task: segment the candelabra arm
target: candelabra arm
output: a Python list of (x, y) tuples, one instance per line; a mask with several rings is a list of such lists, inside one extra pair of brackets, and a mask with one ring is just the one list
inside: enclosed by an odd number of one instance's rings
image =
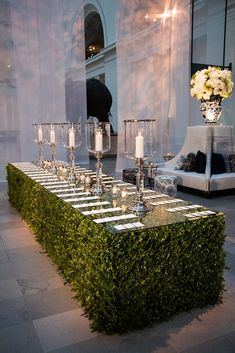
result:
[(151, 210), (152, 209), (143, 198), (144, 186), (144, 182), (143, 163), (143, 158), (136, 158), (137, 173), (136, 174), (136, 194), (134, 202), (129, 208), (129, 209), (138, 213), (143, 213)]
[(75, 152), (74, 154), (75, 150), (74, 147), (70, 147), (69, 152), (70, 150), (70, 167), (68, 179), (68, 182), (70, 186), (74, 186), (76, 185), (76, 181), (75, 166)]
[(137, 158), (136, 161), (137, 170), (136, 177), (136, 186), (137, 192), (141, 194), (143, 197), (144, 181), (143, 164), (143, 159), (141, 158)]
[(96, 168), (96, 182), (93, 188), (93, 192), (96, 194), (103, 194), (105, 188), (104, 187), (102, 173), (103, 175), (103, 165), (100, 160), (102, 157), (102, 152), (96, 152), (95, 155), (97, 159)]

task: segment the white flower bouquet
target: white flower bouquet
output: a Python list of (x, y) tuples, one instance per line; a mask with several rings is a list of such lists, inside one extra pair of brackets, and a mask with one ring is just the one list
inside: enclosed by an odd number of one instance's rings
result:
[(232, 80), (232, 74), (230, 70), (224, 69), (223, 70), (219, 67), (213, 67), (209, 66), (208, 69), (205, 69), (198, 71), (192, 76), (190, 84), (190, 92), (191, 96), (196, 98), (199, 100), (208, 100), (212, 99), (216, 97), (221, 99), (228, 98), (231, 96), (234, 84)]

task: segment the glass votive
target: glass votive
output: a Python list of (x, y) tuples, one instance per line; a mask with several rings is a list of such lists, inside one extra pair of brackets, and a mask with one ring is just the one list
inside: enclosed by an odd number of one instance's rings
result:
[(62, 165), (61, 165), (57, 167), (57, 176), (60, 181), (63, 181), (67, 179), (67, 169)]
[(112, 200), (112, 205), (114, 208), (117, 207), (117, 200)]
[(80, 181), (82, 184), (85, 183), (85, 177), (86, 179), (85, 174), (81, 174), (80, 177)]
[(115, 195), (119, 192), (119, 187), (118, 189), (117, 185), (114, 184), (112, 188), (112, 194)]
[(124, 188), (121, 192), (121, 197), (124, 198), (127, 196), (127, 190), (125, 189)]
[(77, 172), (75, 172), (75, 175), (77, 183), (81, 182), (80, 181), (80, 174)]
[(128, 205), (123, 204), (121, 207), (122, 208), (122, 212), (125, 213), (128, 209)]
[(51, 162), (48, 160), (44, 160), (43, 163), (43, 168), (45, 171), (49, 171), (49, 170), (51, 167)]
[(88, 185), (91, 183), (91, 179), (89, 175), (86, 175), (85, 178), (85, 184)]

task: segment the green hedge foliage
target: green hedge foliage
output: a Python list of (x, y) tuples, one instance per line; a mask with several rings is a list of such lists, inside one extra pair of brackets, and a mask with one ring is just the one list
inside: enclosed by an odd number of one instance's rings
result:
[(56, 264), (63, 277), (71, 284), (76, 293), (76, 297), (82, 305), (87, 316), (91, 321), (92, 330), (109, 333), (123, 333), (131, 330), (140, 329), (172, 318), (178, 313), (195, 308), (219, 303), (222, 299), (224, 284), (223, 275), (224, 265), (224, 216), (221, 214), (183, 223), (165, 226), (147, 230), (130, 231), (117, 234), (113, 234), (106, 230), (104, 226), (95, 224), (90, 217), (86, 217), (10, 164), (6, 167), (8, 172), (9, 199), (36, 234), (37, 239)]

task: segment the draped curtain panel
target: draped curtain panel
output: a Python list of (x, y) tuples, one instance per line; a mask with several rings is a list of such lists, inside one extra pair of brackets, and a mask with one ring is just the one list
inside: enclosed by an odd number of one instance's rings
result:
[(189, 89), (190, 25), (190, 0), (159, 1), (153, 0), (120, 0), (117, 4), (116, 30), (117, 34), (117, 65), (118, 107), (118, 151), (116, 172), (120, 173), (124, 168), (133, 166), (133, 162), (127, 160), (124, 156), (124, 119), (156, 119), (156, 139), (157, 143), (156, 150), (153, 160), (161, 160), (163, 155), (168, 152), (177, 152), (183, 142), (188, 122)]
[[(43, 122), (63, 122), (69, 119), (66, 115), (67, 111), (65, 95), (65, 76), (75, 65), (80, 66), (80, 71), (76, 73), (76, 80), (82, 82), (77, 99), (79, 103), (76, 114), (77, 122), (80, 116), (85, 121), (86, 117), (85, 86), (85, 66), (84, 59), (85, 55), (84, 44), (83, 13), (79, 4), (83, 1), (55, 0), (11, 0), (0, 2), (0, 111), (1, 115), (0, 132), (0, 179), (5, 179), (5, 167), (8, 162), (37, 160), (37, 147), (33, 140), (32, 123)], [(57, 152), (57, 159), (66, 159), (64, 148), (60, 147)], [(44, 149), (46, 159), (50, 157), (50, 151), (47, 145)], [(74, 60), (74, 52), (79, 44), (79, 52)], [(77, 31), (75, 25), (78, 21), (81, 25)], [(87, 160), (87, 153), (80, 154)], [(76, 11), (71, 12), (71, 4)]]
[(67, 120), (71, 122), (81, 122), (82, 134), (82, 142), (76, 154), (76, 161), (80, 164), (89, 163), (88, 153), (86, 147), (85, 124), (87, 120), (86, 93), (86, 77), (85, 54), (84, 16), (84, 0), (64, 0), (63, 3), (64, 25), (64, 46), (65, 84), (65, 94), (66, 116)]

